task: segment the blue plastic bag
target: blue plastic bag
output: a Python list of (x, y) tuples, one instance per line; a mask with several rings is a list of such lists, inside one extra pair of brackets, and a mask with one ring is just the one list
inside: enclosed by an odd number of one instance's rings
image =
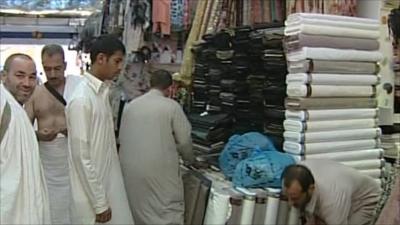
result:
[(236, 167), (239, 162), (251, 156), (254, 151), (277, 151), (271, 140), (263, 134), (255, 132), (250, 132), (242, 135), (233, 135), (225, 146), (219, 158), (219, 165), (222, 171), (227, 178), (230, 179), (232, 178)]
[(275, 188), (281, 188), (281, 175), (283, 171), (286, 167), (290, 165), (295, 164), (295, 160), (290, 154), (273, 151), (263, 151), (261, 152), (256, 152), (250, 157), (240, 162), (237, 166), (234, 173), (233, 180), (234, 185), (239, 187), (252, 188), (264, 188), (268, 187)]

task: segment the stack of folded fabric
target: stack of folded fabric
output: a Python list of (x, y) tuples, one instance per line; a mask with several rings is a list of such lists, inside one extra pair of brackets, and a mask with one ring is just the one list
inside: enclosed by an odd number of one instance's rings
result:
[(382, 149), (380, 147), (380, 138), (381, 132), (377, 122), (377, 104), (375, 96), (376, 86), (379, 82), (378, 69), (377, 63), (382, 59), (382, 55), (378, 52), (379, 22), (369, 19), (339, 16), (315, 14), (305, 14), (301, 13), (289, 15), (285, 25), (285, 47), (287, 52), (288, 68), (289, 73), (286, 78), (287, 88), (286, 111), (284, 124), (285, 136), (284, 151), (300, 156), (297, 158), (327, 158), (342, 162), (357, 169), (363, 173), (379, 179), (383, 173)]
[(264, 132), (275, 141), (279, 149), (282, 149), (283, 141), (283, 134), (284, 130), (283, 126), (284, 114), (285, 110), (284, 105), (284, 100), (286, 96), (286, 87), (285, 78), (287, 71), (286, 59), (283, 47), (284, 28), (282, 23), (282, 25), (274, 27), (264, 30), (264, 35), (263, 40), (264, 48), (262, 57), (263, 63), (262, 63), (265, 70), (264, 95)]
[(192, 111), (197, 112), (202, 112), (205, 110), (207, 102), (208, 102), (207, 89), (206, 76), (208, 72), (207, 59), (206, 54), (203, 53), (207, 46), (207, 42), (201, 42), (194, 46), (193, 51), (196, 59), (196, 63), (194, 67), (193, 74), (193, 89), (194, 97), (192, 101)]
[(215, 114), (203, 114), (193, 113), (189, 115), (189, 120), (192, 125), (192, 136), (195, 150), (202, 154), (205, 154), (219, 152), (224, 146), (225, 141), (229, 138), (232, 133), (232, 129), (234, 121), (230, 115), (221, 113)]

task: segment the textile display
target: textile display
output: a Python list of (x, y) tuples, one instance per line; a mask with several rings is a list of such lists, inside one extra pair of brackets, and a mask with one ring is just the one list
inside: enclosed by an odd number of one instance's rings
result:
[(372, 139), (379, 138), (381, 132), (379, 128), (371, 128), (369, 129), (358, 129), (346, 130), (334, 131), (312, 132), (295, 132), (285, 131), (284, 135), (285, 139), (292, 142), (303, 143), (312, 143), (325, 142), (340, 141), (355, 140)]
[(287, 87), (287, 95), (290, 97), (371, 97), (375, 95), (375, 88), (372, 86), (347, 86), (325, 85), (305, 85), (293, 83), (289, 83)]
[(382, 159), (366, 159), (368, 160), (350, 161), (342, 161), (341, 163), (351, 167), (354, 168), (362, 170), (366, 170), (370, 169), (381, 168), (385, 166), (385, 161)]
[(286, 2), (287, 11), (287, 15), (295, 13), (301, 13), (299, 12), (310, 13), (318, 13), (331, 14), (349, 16), (356, 16), (356, 10), (357, 0), (332, 0), (328, 1), (314, 0), (292, 0)]
[(363, 119), (376, 118), (378, 114), (378, 109), (374, 108), (368, 108), (364, 109), (335, 109), (327, 110), (329, 109), (319, 110), (285, 110), (285, 118), (293, 120), (306, 121), (320, 121), (332, 119), (333, 120), (338, 120), (359, 119)]
[(267, 189), (268, 195), (266, 212), (266, 216), (264, 222), (264, 224), (276, 224), (278, 217), (279, 209), (280, 197), (279, 199), (280, 191), (282, 190), (278, 189), (269, 188)]
[[(284, 140), (283, 148), (287, 153), (302, 155), (306, 158), (315, 157), (322, 159), (326, 158), (335, 160), (360, 161), (357, 165), (357, 170), (361, 171), (368, 166), (360, 162), (366, 159), (378, 159), (382, 156), (380, 146), (381, 131), (378, 127), (377, 119), (378, 115), (376, 93), (376, 86), (380, 81), (378, 62), (382, 60), (382, 55), (379, 51), (379, 21), (371, 19), (334, 15), (327, 15), (314, 13), (296, 13), (290, 14), (285, 22), (285, 36), (284, 43), (288, 64), (288, 73), (286, 79), (288, 97), (285, 101)], [(363, 173), (375, 178), (380, 178), (383, 173), (382, 167), (367, 168)]]
[(288, 62), (288, 71), (291, 73), (325, 73), (330, 74), (334, 73), (339, 74), (377, 74), (379, 71), (379, 67), (377, 63), (372, 62), (338, 61), (323, 60), (307, 59), (308, 60), (296, 61), (292, 61)]
[(285, 152), (293, 154), (308, 154), (306, 155), (317, 154), (339, 152), (359, 150), (373, 149), (379, 147), (379, 140), (373, 139), (366, 140), (362, 140), (340, 141), (327, 142), (315, 143), (308, 143), (302, 144), (294, 142), (287, 141), (285, 140), (283, 148)]
[[(350, 89), (354, 86), (364, 86), (377, 85), (379, 82), (379, 77), (375, 75), (355, 75), (353, 74), (349, 76), (343, 75), (330, 74), (308, 73), (310, 74), (302, 73), (292, 73), (287, 76), (286, 81), (289, 84), (302, 84), (321, 85), (350, 86), (346, 88)], [(358, 92), (355, 89), (354, 92)]]
[(287, 98), (285, 101), (285, 105), (287, 109), (299, 110), (312, 109), (343, 109), (364, 108), (373, 108), (377, 106), (377, 100), (374, 98)]

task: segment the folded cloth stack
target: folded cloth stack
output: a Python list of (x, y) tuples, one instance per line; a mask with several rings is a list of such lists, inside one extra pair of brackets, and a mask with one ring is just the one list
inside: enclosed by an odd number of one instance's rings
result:
[(300, 160), (307, 158), (326, 158), (341, 162), (375, 178), (381, 178), (383, 174), (383, 151), (380, 144), (381, 132), (377, 120), (378, 114), (376, 96), (376, 85), (380, 82), (378, 62), (382, 59), (377, 39), (379, 35), (379, 22), (375, 20), (360, 18), (330, 15), (299, 13), (289, 15), (285, 22), (284, 39), (284, 47), (286, 52), (288, 72), (286, 79), (287, 88), (285, 104), (284, 141), (283, 150), (296, 156)]
[(219, 152), (223, 147), (226, 140), (230, 137), (232, 133), (232, 128), (234, 123), (234, 119), (231, 115), (221, 113), (217, 114), (208, 113), (206, 114), (191, 113), (189, 116), (189, 120), (192, 125), (192, 137), (194, 144), (194, 149), (198, 152), (203, 154)]

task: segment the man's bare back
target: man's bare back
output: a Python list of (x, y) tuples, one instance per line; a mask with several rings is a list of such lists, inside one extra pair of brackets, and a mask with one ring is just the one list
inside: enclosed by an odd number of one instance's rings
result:
[(44, 85), (41, 85), (36, 88), (30, 100), (26, 103), (25, 107), (28, 115), (32, 122), (33, 123), (35, 119), (37, 120), (38, 130), (37, 134), (40, 141), (50, 141), (54, 139), (57, 135), (59, 133), (67, 134), (66, 129), (65, 108), (63, 104), (58, 100), (48, 91)]

